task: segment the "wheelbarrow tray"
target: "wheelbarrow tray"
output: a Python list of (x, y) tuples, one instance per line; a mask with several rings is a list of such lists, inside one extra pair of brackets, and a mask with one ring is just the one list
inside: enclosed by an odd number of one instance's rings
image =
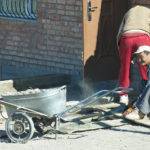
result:
[(59, 113), (65, 109), (66, 107), (66, 86), (62, 86), (60, 87), (47, 89), (47, 90), (42, 92), (33, 94), (17, 95), (2, 96), (3, 100), (4, 101), (0, 101), (0, 103), (6, 105), (6, 110), (8, 115), (9, 115), (14, 112), (18, 109), (23, 108), (27, 110), (27, 109), (44, 114), (48, 116), (52, 116), (55, 114)]
[(5, 105), (5, 107), (10, 107), (10, 108), (15, 110), (18, 111), (26, 112), (31, 114), (40, 116), (50, 118), (52, 117), (45, 114), (31, 109), (23, 107), (10, 103), (6, 102), (7, 101), (0, 100), (0, 104)]

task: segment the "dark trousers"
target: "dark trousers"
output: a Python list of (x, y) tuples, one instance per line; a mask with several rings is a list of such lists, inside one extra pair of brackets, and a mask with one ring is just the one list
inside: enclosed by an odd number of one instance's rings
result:
[(137, 106), (139, 110), (145, 114), (146, 114), (150, 113), (150, 83), (147, 83), (147, 84), (142, 92), (138, 98), (138, 101), (137, 99), (135, 106), (136, 104), (136, 108)]

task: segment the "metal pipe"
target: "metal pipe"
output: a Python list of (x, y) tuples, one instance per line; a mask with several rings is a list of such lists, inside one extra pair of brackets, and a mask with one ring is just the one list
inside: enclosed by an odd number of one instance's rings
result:
[[(68, 108), (56, 115), (56, 117), (59, 116), (59, 117), (63, 115), (65, 113), (71, 110), (80, 105), (84, 103), (90, 99), (104, 92), (108, 92), (104, 94), (99, 97), (95, 98), (97, 99), (92, 100), (86, 104), (82, 106), (81, 107), (74, 110), (73, 112), (74, 112), (92, 103), (98, 100), (98, 98), (100, 98), (104, 96), (108, 95), (112, 93), (121, 93), (126, 92), (134, 89), (130, 88), (120, 87), (116, 87), (118, 88), (114, 88), (113, 90), (101, 90), (86, 98), (82, 100), (78, 103), (74, 105), (69, 108)], [(124, 89), (123, 91), (119, 91), (117, 90), (121, 90)]]
[(99, 91), (92, 95), (82, 100), (78, 103), (74, 105), (69, 108), (64, 110), (64, 111), (59, 113), (58, 115), (57, 113), (57, 116), (61, 116), (66, 112), (67, 112), (72, 109), (85, 102), (91, 98), (103, 92), (109, 91), (107, 90), (101, 90), (103, 91)]
[(112, 93), (122, 93), (128, 91), (126, 90), (115, 92), (117, 90), (112, 90), (100, 96), (95, 98), (94, 100), (87, 103), (85, 105), (78, 108), (74, 111), (72, 113), (77, 111), (95, 102), (99, 99)]

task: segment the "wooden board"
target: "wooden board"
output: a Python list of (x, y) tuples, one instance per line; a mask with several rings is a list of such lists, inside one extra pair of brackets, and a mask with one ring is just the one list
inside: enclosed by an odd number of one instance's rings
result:
[(90, 106), (83, 109), (77, 113), (73, 114), (68, 114), (62, 117), (62, 118), (64, 122), (60, 124), (60, 126), (59, 130), (61, 133), (65, 133), (69, 134), (75, 132), (80, 132), (99, 129), (115, 127), (115, 126), (119, 126), (123, 125), (128, 124), (128, 122), (124, 122), (122, 118), (122, 115), (125, 107), (126, 106), (115, 103), (109, 103), (111, 104), (100, 105)]
[(142, 125), (148, 127), (150, 127), (150, 119), (147, 117), (143, 118), (145, 119), (136, 120), (126, 119), (137, 124)]
[(115, 117), (123, 118), (122, 117), (122, 115), (126, 106), (125, 105), (121, 105), (117, 103), (112, 103), (114, 102), (107, 104), (100, 105), (102, 104), (100, 104), (94, 105), (86, 107), (87, 108), (82, 108), (81, 110), (76, 113), (70, 113), (70, 112), (63, 115), (62, 118), (65, 121), (72, 121), (83, 120), (89, 118), (96, 118), (100, 120), (109, 118), (109, 119)]
[(122, 121), (122, 119), (115, 119), (113, 120), (105, 120), (101, 121), (91, 122), (91, 120), (87, 120), (83, 122), (83, 121), (79, 123), (80, 122), (69, 122), (64, 124), (60, 124), (60, 128), (59, 129), (60, 133), (70, 134), (76, 132), (81, 132), (93, 130), (102, 129), (114, 127), (120, 126), (128, 124), (128, 123)]

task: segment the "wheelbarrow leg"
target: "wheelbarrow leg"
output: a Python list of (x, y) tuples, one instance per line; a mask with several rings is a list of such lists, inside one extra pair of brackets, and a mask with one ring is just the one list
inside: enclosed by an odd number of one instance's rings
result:
[(56, 118), (56, 123), (55, 132), (56, 130), (55, 135), (55, 139), (57, 139), (57, 135), (59, 128), (60, 121), (60, 117), (58, 115)]

